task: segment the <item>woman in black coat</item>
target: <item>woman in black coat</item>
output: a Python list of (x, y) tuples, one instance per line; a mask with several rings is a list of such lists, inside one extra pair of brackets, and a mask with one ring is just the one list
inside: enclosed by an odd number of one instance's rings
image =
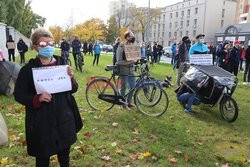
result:
[(25, 63), (25, 53), (27, 52), (28, 48), (28, 47), (25, 43), (22, 38), (20, 38), (17, 44), (17, 48), (21, 58), (21, 63), (20, 61), (21, 65), (23, 63)]
[(27, 151), (30, 156), (36, 157), (36, 167), (48, 167), (49, 165), (50, 156), (57, 154), (60, 166), (67, 167), (69, 166), (69, 158), (70, 146), (77, 141), (75, 121), (71, 101), (72, 95), (70, 94), (77, 92), (78, 86), (75, 80), (72, 72), (70, 68), (67, 70), (72, 82), (72, 90), (68, 92), (64, 92), (55, 94), (43, 93), (39, 95), (36, 92), (33, 79), (32, 68), (62, 65), (63, 61), (60, 57), (52, 56), (55, 50), (53, 46), (53, 37), (51, 33), (43, 29), (36, 29), (31, 37), (33, 48), (38, 52), (38, 56), (34, 59), (31, 59), (28, 64), (21, 69), (15, 87), (14, 96), (16, 101), (26, 106), (25, 126), (26, 130)]

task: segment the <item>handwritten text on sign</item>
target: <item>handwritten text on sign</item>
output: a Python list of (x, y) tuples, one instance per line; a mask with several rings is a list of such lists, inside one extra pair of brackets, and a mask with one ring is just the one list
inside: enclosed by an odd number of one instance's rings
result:
[(56, 93), (64, 92), (72, 90), (72, 86), (70, 77), (67, 72), (67, 66), (63, 65), (64, 66), (56, 66), (48, 67), (34, 68), (32, 69), (33, 77), (34, 82), (37, 94), (45, 93), (46, 92), (51, 94)]
[(140, 59), (141, 59), (141, 49), (139, 45), (125, 45), (125, 52), (126, 60), (129, 61), (136, 61)]
[(196, 54), (194, 55), (190, 55), (190, 64), (203, 65), (213, 65), (213, 56), (210, 54)]

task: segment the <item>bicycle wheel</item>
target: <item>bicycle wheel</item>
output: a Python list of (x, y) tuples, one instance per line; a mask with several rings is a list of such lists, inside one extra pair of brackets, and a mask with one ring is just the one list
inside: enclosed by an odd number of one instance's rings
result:
[[(139, 111), (146, 115), (154, 117), (156, 117), (160, 116), (164, 114), (168, 108), (169, 104), (169, 99), (167, 94), (162, 88), (158, 87), (157, 86), (157, 90), (153, 93), (152, 89), (153, 90), (155, 89), (156, 85), (151, 83), (147, 83), (141, 88), (137, 89), (134, 96), (134, 100), (137, 107)], [(149, 89), (148, 90), (147, 94), (145, 94), (145, 88)]]
[(147, 107), (153, 107), (158, 104), (158, 103), (161, 99), (162, 95), (162, 90), (157, 87), (156, 83), (151, 83), (149, 84), (144, 86), (140, 89), (143, 89), (143, 92), (137, 95), (137, 97), (136, 97), (139, 103)]
[(86, 98), (88, 103), (92, 109), (97, 110), (104, 110), (102, 111), (110, 110), (114, 105), (114, 104), (104, 101), (98, 98), (101, 93), (108, 95), (117, 95), (116, 89), (115, 89), (114, 85), (110, 82), (104, 79), (96, 79), (92, 81), (88, 84), (88, 85), (86, 89)]
[(229, 122), (233, 122), (237, 119), (238, 115), (238, 106), (236, 102), (232, 97), (228, 96), (223, 98), (220, 104), (220, 111), (221, 115), (223, 118), (224, 119)]

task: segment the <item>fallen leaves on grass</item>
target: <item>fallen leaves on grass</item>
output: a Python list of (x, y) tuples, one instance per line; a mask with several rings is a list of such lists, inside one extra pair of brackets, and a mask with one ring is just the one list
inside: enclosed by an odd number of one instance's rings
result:
[(174, 164), (177, 163), (177, 159), (172, 156), (173, 155), (168, 155), (168, 158), (167, 159), (169, 162)]
[(75, 146), (74, 149), (81, 155), (85, 154), (84, 153), (84, 150), (82, 146)]
[(112, 124), (113, 127), (118, 127), (119, 124), (115, 122), (113, 123)]
[(184, 161), (187, 162), (189, 161), (189, 156), (187, 155), (184, 156)]
[(182, 154), (182, 151), (178, 150), (173, 151), (178, 154)]
[(10, 157), (3, 157), (0, 162), (1, 166), (5, 166), (11, 164), (11, 162), (9, 158)]
[(152, 155), (148, 150), (147, 152), (141, 153), (137, 153), (130, 155), (130, 158), (133, 160), (141, 160), (145, 158), (151, 157)]
[(199, 145), (203, 145), (204, 143), (200, 141), (198, 141), (197, 144)]
[(118, 148), (117, 147), (115, 151), (117, 154), (121, 154), (122, 153), (122, 149)]
[(110, 156), (103, 156), (100, 158), (104, 161), (111, 161), (111, 160)]
[(135, 135), (139, 135), (139, 133), (138, 129), (135, 128), (133, 132), (131, 132)]
[(110, 144), (112, 145), (110, 146), (114, 147), (118, 144), (115, 142), (114, 142)]
[(87, 139), (91, 137), (92, 136), (90, 132), (85, 132), (87, 133), (83, 133), (85, 134), (83, 135), (85, 139)]

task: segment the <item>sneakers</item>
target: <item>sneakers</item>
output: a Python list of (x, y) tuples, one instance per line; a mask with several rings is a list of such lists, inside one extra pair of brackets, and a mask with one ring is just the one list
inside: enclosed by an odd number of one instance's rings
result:
[(136, 107), (135, 104), (130, 103), (129, 105), (128, 103), (128, 107), (131, 108)]
[(192, 110), (188, 109), (185, 109), (184, 111), (189, 114), (193, 115), (197, 113), (195, 112), (191, 109)]
[(127, 105), (122, 105), (122, 109), (129, 110), (131, 110), (129, 106)]

